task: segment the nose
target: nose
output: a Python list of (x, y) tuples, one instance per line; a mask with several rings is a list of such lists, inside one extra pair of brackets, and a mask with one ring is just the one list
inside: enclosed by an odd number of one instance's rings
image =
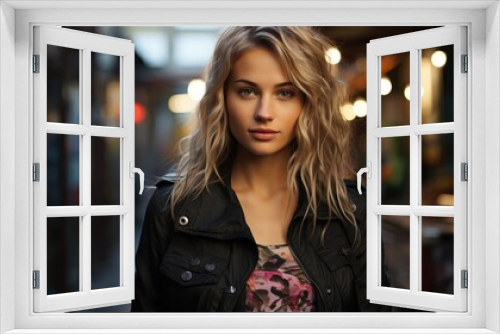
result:
[(263, 96), (260, 100), (254, 115), (255, 119), (255, 120), (263, 122), (270, 121), (274, 119), (274, 116), (272, 111), (272, 107), (271, 98), (269, 97)]

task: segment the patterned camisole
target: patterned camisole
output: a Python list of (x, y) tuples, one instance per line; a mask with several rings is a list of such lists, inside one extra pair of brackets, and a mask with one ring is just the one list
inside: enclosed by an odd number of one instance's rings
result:
[(314, 310), (314, 296), (313, 287), (291, 253), (287, 244), (267, 246), (258, 245), (259, 253), (259, 259), (255, 269), (248, 280), (246, 286), (246, 311), (251, 312), (308, 312)]

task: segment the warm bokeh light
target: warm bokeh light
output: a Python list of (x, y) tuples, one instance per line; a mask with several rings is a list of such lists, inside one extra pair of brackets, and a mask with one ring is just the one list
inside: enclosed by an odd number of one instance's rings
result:
[(188, 94), (178, 94), (170, 97), (168, 101), (168, 106), (170, 110), (174, 113), (187, 113), (192, 112), (196, 109), (197, 101), (190, 98)]
[(381, 95), (388, 95), (392, 90), (392, 84), (389, 78), (385, 77), (381, 79), (381, 87), (380, 85), (381, 91)]
[(188, 85), (187, 92), (189, 96), (191, 99), (199, 101), (204, 96), (206, 89), (206, 82), (200, 79), (195, 79), (191, 81), (190, 81)]
[(346, 103), (341, 107), (341, 111), (344, 118), (345, 119), (349, 121), (353, 120), (356, 116), (355, 111), (354, 113), (353, 105), (350, 103)]
[(453, 206), (454, 204), (454, 195), (452, 194), (439, 194), (436, 201), (437, 203), (437, 205), (444, 206)]
[(359, 117), (365, 117), (367, 114), (367, 104), (365, 100), (363, 99), (358, 99), (354, 102), (353, 107), (353, 109), (356, 116)]
[(135, 124), (140, 123), (145, 119), (146, 115), (146, 111), (145, 107), (141, 104), (137, 102), (135, 102)]
[(325, 56), (326, 56), (326, 60), (331, 64), (335, 64), (334, 65), (339, 63), (342, 57), (340, 52), (337, 48), (333, 47), (329, 49), (328, 49)]
[[(410, 87), (411, 86), (407, 85), (404, 90), (404, 95), (407, 100), (410, 101)], [(424, 95), (424, 89), (425, 88), (421, 87), (421, 97), (425, 96)]]
[(432, 55), (431, 57), (431, 61), (432, 65), (438, 68), (439, 68), (443, 67), (446, 63), (447, 62), (447, 58), (446, 54), (442, 51), (435, 51)]

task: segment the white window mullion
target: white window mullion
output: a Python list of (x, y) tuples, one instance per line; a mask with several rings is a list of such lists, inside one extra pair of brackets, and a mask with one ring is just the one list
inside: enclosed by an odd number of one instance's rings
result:
[[(84, 101), (84, 85), (87, 81), (84, 70), (84, 59), (83, 50), (79, 50), (79, 124), (76, 124), (74, 129), (76, 133), (67, 133), (70, 134), (79, 135), (79, 205), (78, 212), (80, 208), (86, 209), (85, 205), (86, 187), (84, 186), (86, 178), (83, 166), (85, 146), (84, 143), (84, 130), (80, 134), (78, 130), (85, 127), (84, 108), (87, 108), (87, 101)], [(79, 214), (79, 291), (84, 291), (84, 264), (87, 260), (84, 251), (85, 251), (84, 242), (85, 211)], [(56, 133), (63, 133), (65, 128), (54, 122), (54, 124), (47, 122), (47, 131), (56, 130)], [(55, 125), (56, 129), (51, 129), (51, 125)], [(49, 216), (49, 208), (47, 208), (47, 213)]]
[[(380, 187), (379, 165), (380, 161), (380, 138), (373, 134), (380, 124), (380, 100), (376, 94), (380, 94), (379, 85), (374, 85), (371, 90), (367, 90), (367, 117), (366, 121), (367, 133), (367, 165), (372, 165), (371, 178), (367, 178), (367, 241), (367, 249), (372, 250), (371, 252), (367, 252), (367, 287), (368, 297), (370, 297), (369, 293), (380, 287), (381, 280), (380, 271), (376, 268), (380, 267), (381, 259), (381, 251), (380, 244), (381, 228), (380, 215), (376, 213), (375, 208), (381, 205), (379, 201), (381, 192)], [(373, 51), (369, 44), (367, 50), (367, 81), (368, 85), (375, 83), (380, 79), (380, 57), (373, 56)]]
[(46, 129), (48, 133), (62, 134), (69, 135), (85, 135), (88, 133), (93, 136), (107, 137), (114, 138), (121, 138), (129, 135), (130, 131), (127, 129), (119, 128), (115, 127), (82, 125), (76, 124), (66, 124), (47, 122)]
[(135, 138), (134, 134), (135, 130), (135, 90), (134, 81), (135, 71), (134, 48), (132, 43), (128, 52), (121, 56), (120, 64), (121, 66), (121, 88), (120, 95), (121, 101), (120, 106), (122, 110), (121, 115), (121, 120), (124, 131), (128, 131), (128, 134), (123, 137), (121, 141), (121, 149), (123, 160), (121, 172), (121, 180), (123, 197), (121, 202), (127, 209), (128, 213), (122, 216), (121, 221), (122, 221), (121, 228), (122, 232), (121, 245), (122, 250), (120, 259), (122, 271), (121, 285), (127, 289), (126, 295), (132, 300), (134, 296), (135, 255), (135, 239), (134, 235), (135, 223), (135, 174), (130, 171), (131, 166), (129, 162), (132, 162), (132, 167), (135, 167)]
[[(91, 205), (91, 135), (89, 129), (91, 125), (91, 53), (89, 48), (83, 49), (82, 75), (83, 79), (82, 86), (82, 94), (81, 98), (83, 105), (83, 113), (82, 122), (83, 128), (87, 130), (83, 136), (83, 148), (82, 153), (83, 157), (80, 161), (80, 167), (83, 172), (83, 179), (81, 185), (83, 188), (83, 208), (90, 209)], [(88, 210), (83, 217), (83, 234), (81, 238), (82, 247), (81, 248), (83, 253), (82, 258), (83, 262), (81, 266), (82, 270), (80, 276), (83, 281), (83, 292), (90, 295), (91, 287), (91, 213)]]
[[(412, 48), (410, 51), (410, 128), (415, 128), (419, 123), (420, 107), (421, 93), (420, 80), (419, 49)], [(419, 291), (420, 272), (420, 243), (417, 237), (420, 230), (419, 225), (420, 219), (413, 212), (409, 215), (410, 223), (410, 292), (413, 294)], [(419, 204), (418, 196), (420, 192), (419, 175), (419, 162), (420, 160), (418, 147), (419, 137), (413, 131), (409, 134), (410, 144), (409, 162), (410, 166), (410, 208), (413, 209)]]
[[(130, 168), (129, 164), (126, 158), (126, 152), (124, 152), (125, 146), (125, 138), (120, 138), (120, 162), (120, 179), (119, 183), (122, 190), (120, 193), (120, 205), (124, 205), (124, 195), (127, 184), (128, 175), (125, 175), (125, 170)], [(120, 223), (120, 249), (119, 260), (120, 266), (119, 281), (120, 286), (124, 286), (124, 281), (125, 275), (124, 264), (126, 263), (124, 253), (125, 249), (124, 244), (125, 230), (125, 226), (127, 219), (125, 215), (120, 215), (119, 219)], [(124, 84), (126, 84), (126, 80), (124, 78), (124, 61), (123, 56), (119, 57), (120, 67), (119, 71), (120, 75), (120, 118), (119, 122), (121, 128), (125, 129), (125, 123), (126, 117), (124, 117)]]

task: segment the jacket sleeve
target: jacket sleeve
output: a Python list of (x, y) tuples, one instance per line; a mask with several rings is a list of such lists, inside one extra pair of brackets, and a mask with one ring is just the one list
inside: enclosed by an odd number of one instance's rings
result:
[[(356, 183), (351, 181), (346, 181), (346, 187), (351, 200), (356, 206), (355, 216), (358, 229), (358, 237), (361, 241), (355, 244), (352, 250), (348, 251), (346, 255), (349, 259), (356, 274), (356, 279), (355, 286), (358, 308), (359, 312), (391, 312), (393, 307), (389, 306), (371, 303), (367, 298), (367, 265), (366, 242), (367, 221), (366, 220), (366, 189), (363, 187), (363, 195), (359, 194), (356, 188)], [(384, 251), (384, 247), (382, 242), (382, 286), (390, 286), (390, 276), (385, 262)], [(355, 230), (352, 228), (346, 228), (348, 237), (353, 245)]]
[(160, 264), (167, 247), (171, 234), (172, 222), (170, 216), (170, 211), (167, 206), (168, 196), (173, 184), (167, 181), (162, 181), (157, 184), (157, 187), (148, 204), (145, 214), (141, 237), (136, 255), (135, 294), (135, 298), (132, 302), (131, 312), (157, 312), (164, 311), (165, 296), (162, 292), (162, 276), (159, 271)]

